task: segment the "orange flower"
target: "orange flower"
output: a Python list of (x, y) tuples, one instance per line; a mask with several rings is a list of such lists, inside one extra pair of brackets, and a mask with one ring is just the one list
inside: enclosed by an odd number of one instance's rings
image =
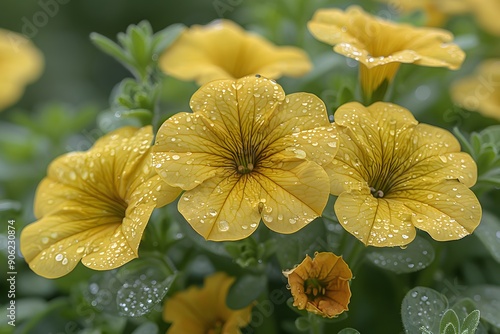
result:
[(159, 62), (160, 68), (167, 74), (182, 80), (195, 80), (200, 85), (216, 79), (237, 79), (249, 75), (259, 74), (265, 77), (276, 79), (284, 75), (296, 77), (303, 75), (310, 71), (312, 66), (306, 53), (297, 47), (276, 46), (258, 35), (245, 32), (241, 27), (229, 20), (217, 20), (205, 26), (196, 25), (185, 31), (161, 56)]
[(293, 305), (301, 310), (305, 309), (310, 312), (326, 317), (331, 318), (335, 317), (347, 310), (351, 295), (349, 282), (352, 278), (352, 273), (345, 261), (341, 257), (329, 252), (316, 252), (313, 260), (307, 254), (305, 259), (296, 268), (283, 272), (288, 281), (294, 301)]
[(389, 22), (365, 13), (362, 9), (356, 6), (351, 6), (345, 12), (337, 9), (321, 9), (316, 12), (312, 20), (308, 22), (308, 27), (313, 36), (319, 40), (334, 46), (334, 51), (348, 57), (353, 58), (360, 62), (360, 78), (362, 90), (366, 100), (370, 101), (374, 93), (380, 88), (384, 93), (387, 85), (391, 83), (398, 70), (401, 63), (413, 63), (417, 65), (436, 67), (446, 67), (452, 69), (459, 69), (465, 57), (464, 53), (457, 45), (450, 43), (454, 35), (444, 30), (428, 28), (418, 28), (408, 25)]
[(167, 322), (171, 322), (172, 324), (166, 333), (171, 334), (217, 333), (230, 334), (236, 334), (241, 333), (240, 328), (244, 327), (250, 322), (252, 305), (250, 305), (242, 309), (236, 310), (229, 309), (225, 302), (228, 290), (235, 278), (227, 276), (224, 272), (219, 272), (207, 277), (202, 288), (194, 286), (167, 299), (163, 309), (163, 319)]

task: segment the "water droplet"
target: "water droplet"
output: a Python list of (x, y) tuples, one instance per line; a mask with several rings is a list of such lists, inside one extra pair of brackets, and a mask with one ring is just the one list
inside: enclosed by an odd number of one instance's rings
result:
[(78, 247), (76, 250), (76, 253), (80, 253), (79, 254), (84, 252), (85, 248), (86, 247), (80, 246), (82, 247)]
[(55, 256), (55, 260), (57, 261), (61, 261), (64, 257), (63, 254), (58, 254)]
[(179, 160), (180, 158), (180, 156), (178, 155), (173, 155), (172, 158), (174, 160)]
[(220, 222), (219, 220), (218, 227), (219, 231), (224, 232), (228, 231), (229, 229), (229, 225), (227, 221), (223, 220), (221, 220)]
[(269, 215), (264, 215), (263, 217), (264, 221), (268, 222), (269, 223), (273, 221), (273, 217)]

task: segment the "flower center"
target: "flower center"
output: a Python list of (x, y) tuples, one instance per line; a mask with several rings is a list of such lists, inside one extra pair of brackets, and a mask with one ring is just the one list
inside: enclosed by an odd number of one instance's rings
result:
[(304, 291), (308, 298), (308, 300), (313, 300), (318, 297), (320, 296), (324, 296), (326, 294), (326, 290), (324, 286), (322, 285), (320, 281), (314, 278), (308, 278), (304, 283)]
[(213, 326), (212, 328), (208, 329), (207, 334), (222, 334), (223, 332), (223, 322), (219, 320), (217, 320)]
[(378, 190), (373, 187), (370, 187), (370, 191), (373, 196), (373, 197), (377, 198), (381, 198), (384, 197), (384, 192), (382, 190)]
[(257, 160), (255, 155), (257, 155), (251, 150), (246, 150), (244, 149), (242, 150), (236, 154), (235, 160), (235, 164), (237, 172), (241, 174), (247, 174), (251, 172), (255, 167), (256, 161)]

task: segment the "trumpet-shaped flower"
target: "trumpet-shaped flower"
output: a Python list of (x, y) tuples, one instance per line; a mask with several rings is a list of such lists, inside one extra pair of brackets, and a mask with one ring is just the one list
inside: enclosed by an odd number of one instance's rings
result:
[(0, 111), (15, 103), (22, 96), (25, 86), (39, 77), (42, 71), (43, 65), (43, 56), (35, 46), (26, 38), (18, 34), (6, 30), (0, 29)]
[(183, 80), (195, 80), (200, 85), (215, 79), (237, 79), (249, 75), (259, 74), (265, 77), (276, 79), (284, 75), (296, 77), (303, 75), (310, 71), (312, 65), (306, 53), (299, 48), (288, 46), (276, 46), (258, 35), (245, 32), (241, 27), (229, 20), (217, 20), (205, 26), (196, 25), (185, 31), (161, 56), (159, 62), (160, 68), (167, 74)]
[(73, 270), (80, 260), (87, 267), (98, 270), (114, 269), (137, 257), (137, 252), (142, 235), (153, 209), (173, 201), (180, 194), (180, 189), (170, 187), (161, 180), (153, 168), (151, 156), (152, 128), (148, 126), (140, 129), (129, 127), (119, 129), (99, 139), (89, 151), (68, 153), (54, 160), (48, 168), (48, 174), (39, 185), (36, 194), (34, 208), (38, 221), (25, 227), (21, 235), (21, 251), (33, 272), (47, 278), (55, 278), (63, 276)]
[(460, 106), (469, 110), (477, 111), (485, 116), (494, 118), (500, 122), (500, 59), (489, 59), (481, 63), (474, 74), (458, 81), (451, 87), (451, 95), (454, 102)]
[(301, 310), (305, 309), (310, 312), (326, 317), (331, 318), (335, 317), (347, 310), (351, 295), (349, 283), (353, 276), (351, 270), (343, 259), (330, 252), (315, 253), (314, 259), (311, 259), (307, 254), (305, 259), (296, 268), (282, 272), (288, 279), (288, 281), (294, 301), (292, 305)]
[(332, 163), (325, 168), (331, 177), (331, 192), (338, 197), (335, 203), (335, 212), (342, 226), (366, 245), (379, 246), (403, 246), (412, 241), (416, 233), (415, 227), (427, 232), (436, 240), (442, 241), (459, 239), (471, 233), (479, 224), (481, 217), (481, 207), (473, 192), (469, 188), (476, 182), (477, 174), (476, 165), (469, 155), (460, 151), (460, 144), (449, 131), (425, 124), (419, 124), (408, 110), (396, 105), (380, 102), (367, 107), (357, 103), (349, 103), (342, 106), (335, 113), (336, 126), (339, 132), (340, 146), (339, 151)]
[(362, 9), (356, 6), (351, 6), (345, 12), (337, 9), (321, 9), (316, 12), (312, 20), (308, 22), (308, 27), (313, 36), (319, 40), (334, 46), (334, 51), (343, 55), (359, 61), (360, 65), (359, 71), (362, 91), (368, 102), (379, 89), (385, 92), (384, 88), (392, 81), (401, 63), (413, 63), (417, 65), (437, 67), (446, 67), (450, 69), (458, 69), (464, 60), (465, 54), (457, 45), (450, 43), (453, 38), (452, 34), (444, 30), (429, 28), (418, 28), (408, 25), (389, 22), (365, 13)]
[(159, 129), (153, 151), (154, 163), (159, 175), (169, 184), (186, 190), (178, 204), (179, 211), (199, 234), (210, 240), (235, 240), (245, 238), (255, 230), (261, 218), (270, 229), (280, 233), (294, 233), (321, 214), (329, 198), (328, 176), (322, 166), (330, 163), (337, 150), (337, 134), (328, 119), (324, 103), (314, 95), (306, 93), (297, 93), (285, 96), (283, 89), (272, 80), (259, 77), (246, 77), (238, 80), (217, 80), (204, 85), (192, 96), (190, 104), (193, 113), (183, 112), (168, 119)]
[(167, 322), (172, 323), (166, 334), (205, 333), (232, 333), (236, 334), (241, 333), (240, 328), (244, 327), (250, 322), (252, 305), (250, 305), (242, 309), (236, 310), (229, 309), (226, 303), (226, 298), (229, 288), (234, 281), (234, 278), (227, 276), (224, 272), (220, 272), (207, 277), (202, 288), (195, 286), (190, 287), (185, 291), (175, 294), (172, 298), (168, 298), (165, 303), (163, 310), (163, 319)]

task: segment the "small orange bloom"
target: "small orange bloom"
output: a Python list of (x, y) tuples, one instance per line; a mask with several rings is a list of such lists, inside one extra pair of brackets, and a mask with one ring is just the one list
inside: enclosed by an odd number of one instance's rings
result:
[(330, 252), (316, 252), (313, 260), (308, 256), (294, 269), (282, 273), (287, 277), (294, 300), (293, 306), (301, 310), (305, 309), (310, 312), (326, 317), (331, 318), (335, 317), (347, 310), (351, 295), (349, 283), (353, 276), (351, 270), (342, 258)]

